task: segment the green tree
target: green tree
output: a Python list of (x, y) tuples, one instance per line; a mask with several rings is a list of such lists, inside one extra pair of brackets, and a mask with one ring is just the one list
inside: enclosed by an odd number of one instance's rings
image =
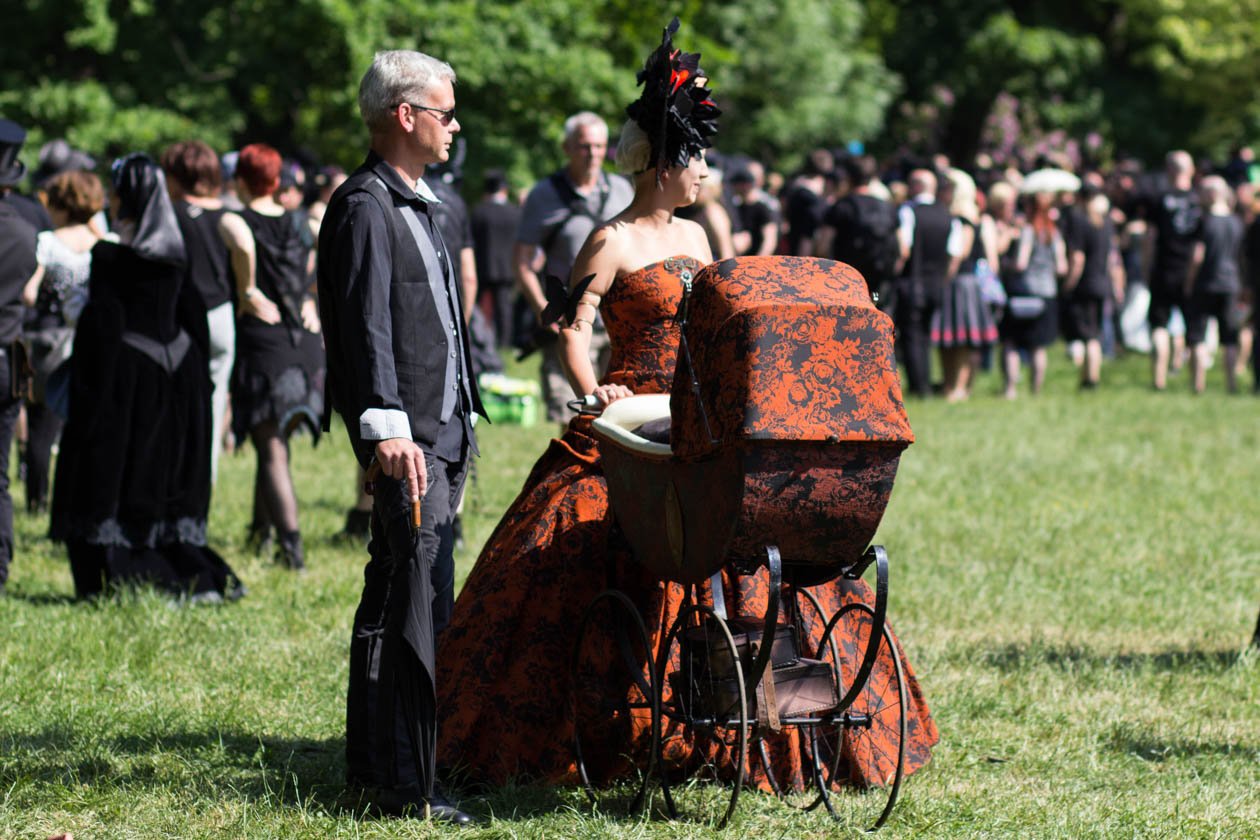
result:
[[(1255, 81), (1260, 78), (1260, 0), (1197, 0), (1191, 3), (1180, 0), (1125, 0), (1122, 26), (1117, 27), (1117, 42), (1124, 45), (1124, 58), (1157, 78), (1156, 94), (1163, 100), (1175, 102), (1180, 110), (1194, 117), (1179, 135), (1178, 141), (1196, 151), (1222, 157), (1234, 143), (1260, 141), (1260, 100)], [(1146, 125), (1157, 127), (1168, 119), (1166, 115)]]
[(816, 145), (837, 146), (851, 140), (869, 140), (882, 128), (885, 111), (901, 87), (899, 78), (888, 71), (879, 55), (861, 44), (864, 12), (856, 0), (803, 0), (779, 5), (749, 0), (737, 1), (708, 7), (700, 17), (703, 32), (729, 48), (716, 56), (711, 68), (718, 99), (725, 113), (719, 142), (723, 149), (742, 151), (770, 160), (795, 161)]
[(703, 52), (727, 116), (720, 142), (724, 148), (773, 157), (876, 132), (895, 87), (875, 53), (859, 45), (861, 12), (856, 0), (803, 0), (779, 11), (745, 0), (726, 5), (605, 0), (587, 3), (546, 0), (209, 0), (21, 0), (22, 37), (9, 38), (0, 58), (0, 111), (31, 129), (27, 158), (49, 137), (60, 136), (100, 156), (136, 149), (154, 151), (175, 140), (197, 135), (221, 150), (255, 140), (348, 166), (358, 163), (367, 141), (355, 105), (358, 81), (376, 49), (415, 48), (443, 57), (457, 69), (460, 119), (469, 148), (469, 169), (505, 165), (521, 184), (558, 165), (563, 117), (585, 108), (603, 114), (615, 130), (635, 92), (635, 73), (674, 12), (686, 19), (680, 42), (687, 50)]
[[(905, 79), (905, 96), (892, 113), (881, 144), (890, 150), (918, 140), (924, 151), (942, 148), (965, 162), (981, 147), (986, 121), (996, 105), (1005, 110), (1014, 101), (1025, 143), (1059, 130), (1078, 137), (1096, 131), (1116, 150), (1134, 154), (1153, 162), (1174, 145), (1221, 156), (1232, 142), (1260, 140), (1260, 106), (1253, 81), (1260, 72), (1260, 0), (1186, 2), (1182, 0), (1087, 0), (1074, 4), (1030, 0), (870, 0), (863, 43), (882, 52), (890, 68)], [(948, 92), (949, 106), (941, 104), (941, 90)]]

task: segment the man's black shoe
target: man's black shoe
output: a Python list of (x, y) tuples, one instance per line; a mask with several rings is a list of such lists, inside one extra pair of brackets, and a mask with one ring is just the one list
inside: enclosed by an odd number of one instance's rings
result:
[(425, 799), (414, 786), (399, 788), (359, 787), (352, 784), (351, 789), (357, 788), (360, 802), (368, 805), (368, 811), (377, 815), (428, 819), (460, 826), (475, 824), (477, 819), (460, 809), (439, 793)]
[(434, 821), (444, 822), (459, 826), (467, 826), (476, 823), (477, 819), (471, 815), (459, 809), (438, 792), (428, 800), (428, 818)]

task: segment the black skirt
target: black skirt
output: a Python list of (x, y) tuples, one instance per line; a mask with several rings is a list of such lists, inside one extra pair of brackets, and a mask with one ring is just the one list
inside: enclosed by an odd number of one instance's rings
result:
[(931, 324), (931, 338), (933, 345), (942, 348), (970, 348), (979, 349), (992, 345), (998, 338), (997, 326), (988, 306), (981, 297), (978, 277), (971, 273), (961, 273), (950, 281), (946, 288), (940, 305), (933, 313)]
[(237, 323), (237, 353), (231, 386), (234, 436), (242, 442), (251, 430), (263, 423), (275, 422), (285, 437), (304, 427), (318, 440), (323, 410), (325, 360), (321, 337), (317, 334), (284, 323), (269, 325), (252, 316), (243, 316)]

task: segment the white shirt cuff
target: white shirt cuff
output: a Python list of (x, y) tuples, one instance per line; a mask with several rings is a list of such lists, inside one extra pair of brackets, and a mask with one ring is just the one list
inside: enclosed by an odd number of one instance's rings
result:
[[(964, 256), (962, 240), (962, 232), (963, 226), (960, 221), (956, 218), (951, 221), (950, 231), (947, 242), (947, 253), (952, 257), (959, 257)], [(976, 235), (978, 235), (978, 226), (976, 229)]]
[(404, 410), (372, 408), (364, 411), (359, 418), (359, 433), (361, 439), (378, 441), (394, 438), (403, 438), (411, 440), (412, 436), (408, 416)]

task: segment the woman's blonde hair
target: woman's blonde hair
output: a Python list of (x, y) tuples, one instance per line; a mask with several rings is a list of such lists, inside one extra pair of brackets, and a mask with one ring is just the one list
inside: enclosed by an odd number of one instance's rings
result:
[(1215, 175), (1204, 176), (1200, 184), (1200, 190), (1210, 203), (1222, 203), (1232, 210), (1236, 202), (1236, 197), (1233, 191), (1222, 177)]
[(952, 197), (950, 207), (951, 214), (974, 223), (978, 222), (979, 216), (979, 210), (977, 202), (977, 190), (974, 180), (965, 172), (956, 168), (949, 168), (945, 174), (946, 178), (952, 186)]
[(622, 127), (616, 153), (616, 163), (622, 173), (633, 176), (645, 171), (651, 167), (651, 141), (635, 120), (627, 120)]
[(988, 194), (988, 213), (997, 219), (1000, 210), (1015, 209), (1017, 202), (1017, 190), (1009, 181), (999, 180), (991, 185)]

